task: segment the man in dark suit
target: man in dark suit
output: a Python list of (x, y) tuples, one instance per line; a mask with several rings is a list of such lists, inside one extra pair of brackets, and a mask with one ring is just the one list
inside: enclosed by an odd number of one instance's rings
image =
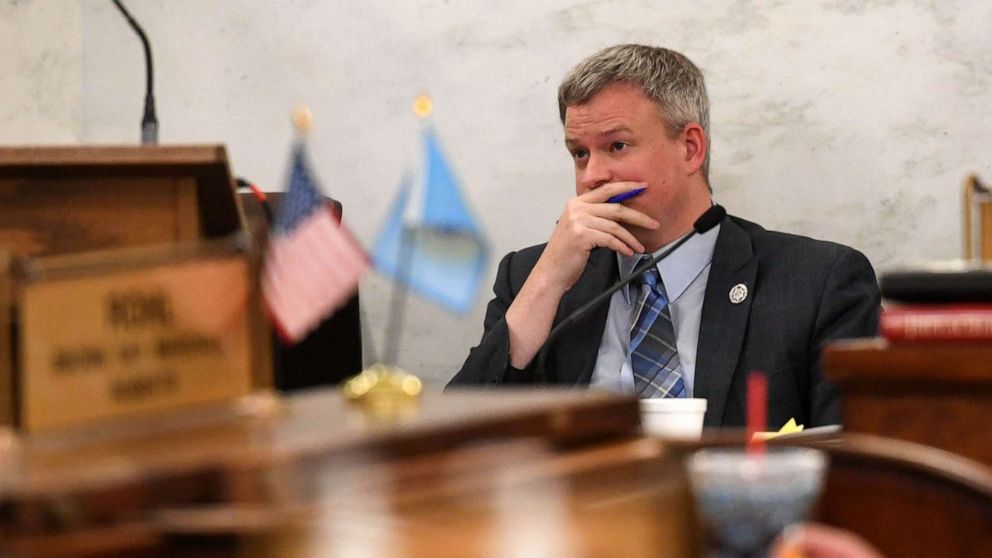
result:
[[(837, 244), (766, 230), (755, 224), (728, 215), (714, 230), (691, 238), (647, 274), (639, 287), (632, 283), (552, 342), (547, 358), (550, 380), (561, 385), (590, 385), (652, 397), (699, 397), (707, 399), (706, 426), (741, 426), (745, 419), (745, 387), (748, 372), (761, 369), (768, 377), (769, 426), (777, 428), (791, 418), (810, 427), (841, 422), (837, 391), (821, 374), (819, 350), (828, 340), (876, 334), (880, 298), (872, 267), (861, 253)], [(708, 101), (702, 74), (686, 57), (669, 49), (622, 44), (597, 53), (572, 70), (559, 87), (559, 105), (568, 149), (575, 163), (576, 197), (569, 200), (548, 243), (506, 255), (501, 263), (487, 313), (483, 337), (449, 385), (479, 384), (494, 385), (534, 383), (535, 357), (555, 324), (619, 279), (628, 276), (645, 255), (657, 254), (691, 232), (694, 221), (712, 205), (708, 176)], [(642, 192), (622, 203), (609, 203), (612, 197), (643, 188)]]

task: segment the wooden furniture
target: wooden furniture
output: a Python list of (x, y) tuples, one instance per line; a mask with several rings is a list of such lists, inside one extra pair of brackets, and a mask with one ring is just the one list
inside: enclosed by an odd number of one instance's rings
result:
[(74, 146), (70, 147), (0, 147), (0, 244), (16, 257), (54, 255), (94, 250), (193, 240), (199, 238), (225, 236), (242, 229), (242, 217), (234, 196), (234, 188), (224, 146)]
[[(636, 400), (589, 392), (551, 390), (427, 392), (419, 403), (381, 414), (347, 403), (335, 389), (300, 393), (285, 399), (259, 397), (183, 412), (44, 435), (0, 437), (0, 555), (22, 557), (159, 556), (289, 558), (351, 554), (414, 557), (531, 556), (698, 556), (701, 542), (683, 463), (689, 452), (704, 447), (743, 443), (742, 434), (708, 435), (698, 443), (639, 437)], [(933, 448), (858, 434), (770, 441), (815, 447), (827, 452), (831, 465), (814, 518), (858, 533), (890, 555), (981, 556), (992, 551), (992, 475), (989, 468)]]
[(844, 427), (847, 432), (871, 433), (937, 447), (992, 466), (992, 345), (981, 343), (917, 343), (893, 344), (880, 339), (839, 342), (826, 347), (823, 357), (825, 374), (839, 386), (844, 404)]
[(186, 547), (195, 548), (197, 541), (216, 540), (235, 534), (239, 542), (234, 548), (239, 556), (292, 557), (347, 555), (438, 557), (529, 556), (586, 556), (681, 557), (696, 556), (689, 496), (679, 467), (657, 443), (643, 441), (550, 449), (545, 442), (530, 440), (502, 440), (431, 455), (357, 467), (338, 464), (316, 493), (320, 494), (320, 505), (301, 511), (259, 512), (258, 507), (222, 510), (207, 508), (168, 511), (157, 518), (174, 542), (184, 535)]
[[(770, 452), (778, 446), (797, 446), (818, 449), (826, 454), (828, 465), (821, 494), (808, 519), (849, 531), (860, 536), (880, 550), (884, 556), (934, 556), (969, 558), (975, 556), (992, 556), (992, 468), (965, 457), (925, 445), (867, 434), (847, 433), (831, 433), (806, 436), (786, 436), (768, 441)], [(698, 441), (661, 441), (668, 453), (681, 459), (698, 449), (733, 446), (742, 447), (744, 439), (740, 434), (708, 434)]]
[(12, 279), (9, 272), (11, 263), (9, 253), (4, 251), (0, 248), (0, 424), (10, 424), (14, 422), (15, 412), (13, 398), (2, 394), (8, 393), (13, 389), (14, 373), (13, 330), (12, 321), (13, 311), (12, 307), (13, 299)]
[[(155, 556), (189, 555), (221, 545), (229, 557), (244, 547), (272, 551), (264, 556), (293, 556), (303, 530), (313, 544), (333, 544), (319, 538), (327, 525), (346, 531), (335, 535), (336, 544), (364, 544), (385, 532), (402, 538), (402, 548), (423, 549), (406, 555), (421, 556), (468, 555), (463, 549), (510, 543), (500, 534), (507, 521), (523, 530), (529, 522), (559, 521), (562, 542), (538, 538), (529, 543), (604, 548), (612, 543), (615, 530), (591, 525), (619, 520), (619, 533), (631, 528), (649, 542), (668, 539), (673, 556), (688, 556), (690, 538), (676, 539), (670, 529), (691, 532), (685, 527), (684, 489), (659, 482), (662, 476), (678, 479), (655, 466), (660, 447), (611, 445), (636, 438), (638, 423), (637, 400), (587, 392), (562, 391), (426, 393), (417, 405), (396, 407), (390, 415), (377, 414), (347, 403), (336, 390), (304, 393), (283, 400), (262, 398), (54, 434), (18, 437), (14, 448), (0, 459), (0, 554), (30, 556), (125, 556), (141, 550)], [(546, 510), (566, 514), (560, 519), (528, 515), (527, 509)], [(655, 512), (672, 516), (670, 522), (655, 522)], [(641, 556), (656, 555), (657, 549), (644, 546)], [(631, 496), (617, 500), (620, 486)]]
[(830, 467), (818, 509), (818, 520), (858, 533), (873, 544), (886, 556), (927, 556), (960, 557), (992, 556), (992, 469), (960, 456), (923, 445), (866, 435), (845, 435), (841, 443), (817, 444), (830, 456)]
[(981, 183), (976, 175), (972, 174), (965, 179), (963, 191), (963, 258), (971, 260), (980, 260), (986, 262), (992, 262), (992, 193), (986, 186)]
[[(0, 147), (0, 312), (0, 348), (5, 349), (0, 357), (0, 424), (33, 429), (110, 413), (123, 413), (248, 393), (254, 387), (272, 385), (269, 345), (254, 341), (270, 334), (261, 316), (257, 285), (257, 255), (233, 238), (244, 226), (224, 146), (209, 146), (142, 146)], [(231, 262), (205, 255), (223, 244)], [(216, 383), (205, 386), (203, 370), (214, 371)], [(202, 269), (196, 269), (195, 258), (203, 261)]]

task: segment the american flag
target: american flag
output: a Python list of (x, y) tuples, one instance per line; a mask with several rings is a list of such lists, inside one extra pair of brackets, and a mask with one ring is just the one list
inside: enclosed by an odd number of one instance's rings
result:
[(334, 214), (332, 209), (319, 192), (308, 168), (304, 148), (301, 143), (294, 148), (291, 178), (287, 193), (283, 200), (270, 242), (262, 278), (262, 289), (269, 311), (277, 330), (284, 340), (294, 343), (311, 331), (319, 322), (345, 303), (357, 289), (360, 277), (369, 267), (368, 257)]

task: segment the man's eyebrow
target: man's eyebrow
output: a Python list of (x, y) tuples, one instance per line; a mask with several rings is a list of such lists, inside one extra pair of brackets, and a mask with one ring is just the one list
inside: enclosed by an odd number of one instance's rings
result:
[(607, 136), (615, 134), (621, 132), (631, 132), (630, 128), (624, 124), (619, 124), (613, 127), (599, 132), (598, 135), (601, 136)]
[[(629, 132), (632, 130), (625, 124), (617, 124), (619, 125), (598, 132), (597, 135), (601, 137), (605, 137), (622, 132)], [(570, 147), (576, 144), (578, 141), (573, 138), (566, 136), (565, 139), (565, 143), (566, 147)]]

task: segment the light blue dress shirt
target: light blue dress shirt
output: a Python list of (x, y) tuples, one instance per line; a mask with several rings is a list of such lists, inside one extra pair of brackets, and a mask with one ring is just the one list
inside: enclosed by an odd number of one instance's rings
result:
[[(695, 364), (702, 306), (714, 249), (720, 225), (703, 234), (694, 236), (657, 265), (667, 292), (676, 336), (676, 342), (688, 397), (693, 397)], [(590, 387), (625, 393), (634, 393), (634, 382), (629, 353), (630, 333), (640, 295), (635, 287), (628, 289), (629, 285), (612, 294), (605, 328), (592, 377)], [(617, 257), (621, 279), (628, 277), (644, 255), (624, 256), (618, 253)], [(652, 254), (657, 255), (673, 244), (676, 240)]]

